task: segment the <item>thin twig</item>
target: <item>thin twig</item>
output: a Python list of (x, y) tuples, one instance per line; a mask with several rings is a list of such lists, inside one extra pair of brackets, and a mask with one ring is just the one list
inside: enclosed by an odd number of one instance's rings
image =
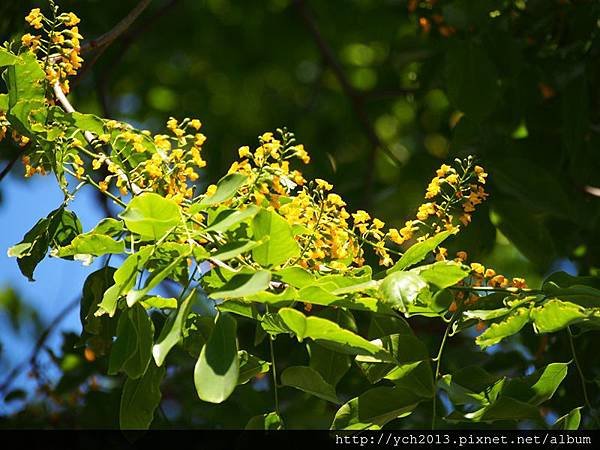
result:
[(42, 332), (38, 338), (32, 351), (29, 356), (14, 368), (5, 379), (0, 386), (0, 393), (4, 393), (12, 384), (16, 378), (28, 365), (37, 366), (37, 357), (43, 348), (46, 341), (57, 326), (67, 317), (68, 313), (80, 303), (80, 298), (78, 297), (70, 302), (62, 309)]
[(366, 203), (369, 203), (373, 188), (375, 164), (377, 150), (382, 149), (394, 162), (399, 160), (394, 154), (378, 137), (365, 109), (364, 103), (365, 99), (364, 95), (355, 89), (350, 82), (330, 45), (324, 38), (313, 15), (309, 10), (304, 0), (293, 0), (304, 22), (306, 27), (312, 35), (319, 50), (326, 64), (330, 67), (337, 79), (343, 91), (349, 99), (356, 115), (364, 130), (367, 137), (371, 143), (372, 147), (368, 157), (366, 168), (365, 193), (366, 199)]
[(18, 161), (19, 157), (21, 154), (20, 150), (19, 152), (15, 154), (13, 158), (7, 163), (0, 173), (0, 182), (8, 175), (17, 161)]
[(127, 30), (142, 12), (148, 7), (152, 0), (141, 0), (125, 17), (110, 30), (99, 37), (86, 42), (82, 45), (81, 52), (83, 54), (87, 53), (93, 50), (97, 50), (102, 51)]

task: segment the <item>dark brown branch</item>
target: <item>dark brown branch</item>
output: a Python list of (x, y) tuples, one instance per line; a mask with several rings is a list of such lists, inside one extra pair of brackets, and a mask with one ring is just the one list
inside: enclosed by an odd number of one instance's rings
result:
[(2, 170), (0, 173), (0, 182), (8, 175), (18, 160), (22, 152), (18, 151), (13, 157), (6, 165)]
[(350, 82), (330, 45), (324, 38), (313, 15), (309, 10), (304, 0), (294, 0), (294, 3), (306, 27), (311, 34), (326, 64), (330, 67), (337, 79), (343, 91), (350, 101), (356, 116), (362, 126), (367, 137), (371, 143), (372, 147), (369, 153), (366, 169), (365, 190), (365, 202), (367, 207), (372, 195), (374, 179), (375, 163), (378, 148), (382, 150), (393, 160), (398, 161), (397, 158), (378, 137), (365, 109), (364, 105), (365, 99), (364, 95), (353, 87)]
[(82, 46), (81, 53), (84, 54), (96, 49), (101, 51), (108, 46), (128, 29), (144, 10), (148, 7), (152, 0), (141, 0), (123, 19), (110, 30), (99, 37), (86, 42)]

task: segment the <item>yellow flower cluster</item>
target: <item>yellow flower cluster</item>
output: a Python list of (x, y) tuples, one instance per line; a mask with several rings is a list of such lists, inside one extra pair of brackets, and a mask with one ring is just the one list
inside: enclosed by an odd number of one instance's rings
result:
[[(399, 252), (391, 248), (386, 244), (392, 244), (400, 246), (414, 239), (421, 241), (446, 230), (454, 232), (458, 230), (458, 222), (467, 225), (470, 221), (470, 214), (475, 210), (475, 206), (483, 202), (487, 196), (482, 186), (487, 175), (480, 166), (475, 166), (471, 157), (464, 160), (456, 160), (456, 167), (444, 164), (436, 171), (436, 175), (428, 185), (425, 195), (426, 202), (419, 206), (415, 219), (406, 221), (402, 229), (390, 228), (385, 232), (383, 222), (376, 218), (371, 219), (370, 215), (364, 211), (358, 211), (352, 215), (354, 220), (354, 228), (359, 233), (362, 241), (371, 245), (375, 253), (379, 258), (380, 265), (389, 266), (393, 264), (393, 260), (390, 254)], [(436, 256), (439, 261), (445, 259), (447, 252), (444, 248), (440, 248)], [(457, 212), (460, 214), (458, 220), (454, 220)]]
[(47, 80), (52, 84), (58, 82), (65, 93), (69, 93), (69, 84), (67, 77), (77, 75), (77, 70), (81, 67), (83, 60), (80, 55), (80, 40), (82, 39), (77, 26), (80, 20), (73, 12), (65, 13), (49, 18), (45, 17), (39, 8), (34, 8), (25, 18), (26, 22), (35, 30), (39, 30), (41, 34), (24, 34), (21, 40), (22, 45), (28, 48), (35, 53), (41, 52), (45, 63), (45, 69)]
[[(517, 277), (510, 279), (503, 275), (497, 273), (493, 268), (486, 268), (483, 264), (475, 262), (468, 264), (468, 255), (465, 251), (458, 251), (454, 261), (469, 265), (470, 271), (470, 276), (466, 279), (460, 282), (459, 285), (467, 287), (484, 287), (505, 289), (509, 291), (517, 291), (521, 289), (527, 289), (527, 284), (525, 279)], [(465, 297), (467, 293), (460, 291), (455, 293), (455, 304), (451, 309), (456, 307), (456, 301), (462, 301), (466, 305), (470, 305), (478, 301), (481, 297), (474, 292), (469, 293), (468, 298)]]
[(194, 191), (192, 185), (199, 177), (197, 170), (206, 166), (206, 162), (202, 157), (201, 153), (206, 137), (199, 131), (202, 125), (199, 120), (187, 118), (180, 122), (171, 117), (167, 123), (168, 134), (159, 134), (152, 136), (149, 131), (136, 131), (126, 124), (112, 120), (105, 123), (109, 132), (98, 137), (99, 143), (110, 145), (114, 150), (110, 157), (100, 153), (92, 161), (92, 168), (98, 171), (104, 164), (109, 174), (99, 184), (101, 190), (105, 191), (110, 188), (110, 183), (114, 181), (122, 196), (127, 195), (134, 186), (141, 190), (156, 192), (180, 204), (186, 199), (192, 199)]

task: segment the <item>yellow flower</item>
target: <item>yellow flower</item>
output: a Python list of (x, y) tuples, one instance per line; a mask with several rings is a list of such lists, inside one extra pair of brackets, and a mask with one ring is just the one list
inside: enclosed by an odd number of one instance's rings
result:
[(328, 191), (332, 189), (333, 187), (334, 186), (324, 180), (316, 178), (315, 181), (318, 187), (319, 188), (323, 190)]
[(342, 207), (346, 205), (346, 204), (338, 194), (333, 193), (329, 193), (327, 197), (327, 201), (333, 205), (336, 206)]
[(436, 209), (435, 208), (435, 204), (433, 203), (426, 203), (421, 205), (420, 204), (416, 217), (421, 221), (425, 220), (431, 215), (435, 214)]
[(366, 211), (362, 210), (358, 210), (357, 212), (352, 214), (353, 220), (354, 218), (354, 223), (357, 224), (366, 222), (370, 220), (370, 216)]
[(171, 149), (171, 143), (168, 136), (166, 135), (155, 135), (154, 138), (154, 142), (157, 148), (167, 151)]
[(436, 196), (440, 193), (441, 189), (440, 184), (440, 178), (438, 177), (434, 177), (428, 185), (425, 197), (426, 199), (430, 199)]
[(216, 191), (217, 190), (217, 186), (213, 184), (212, 184), (208, 186), (206, 192), (206, 196), (209, 197), (213, 195)]
[(238, 153), (240, 158), (243, 158), (251, 156), (250, 148), (247, 146), (243, 146), (238, 149)]
[(446, 181), (450, 184), (456, 184), (458, 181), (458, 175), (456, 174), (452, 174), (447, 177), (446, 176)]
[(436, 172), (437, 177), (443, 177), (452, 169), (449, 165), (443, 164), (442, 165)]
[(98, 183), (100, 191), (102, 192), (106, 192), (108, 189), (108, 182), (103, 180)]
[(94, 159), (92, 162), (92, 167), (94, 170), (98, 170), (101, 166), (102, 162), (100, 159)]
[(26, 22), (30, 24), (34, 29), (38, 29), (42, 28), (42, 21), (44, 17), (41, 13), (41, 12), (40, 8), (35, 8), (30, 11), (30, 12), (25, 18)]
[(385, 225), (385, 223), (379, 219), (378, 218), (374, 218), (373, 221), (373, 226), (374, 226), (376, 230), (378, 230), (382, 229)]
[(485, 271), (485, 267), (482, 264), (478, 263), (471, 263), (470, 266), (472, 271), (476, 273), (476, 274), (483, 275)]
[(485, 184), (486, 180), (485, 179), (488, 175), (484, 170), (482, 167), (477, 165), (476, 167), (475, 165), (474, 171), (478, 178), (478, 182), (482, 184)]
[(464, 251), (458, 251), (456, 255), (456, 259), (457, 259), (462, 262), (465, 262), (468, 258), (468, 256), (466, 252)]
[(201, 128), (202, 124), (199, 119), (194, 119), (190, 121), (190, 126), (196, 130), (198, 130)]
[(177, 128), (178, 127), (178, 123), (176, 119), (172, 117), (167, 121), (167, 128), (172, 131), (174, 132)]
[(66, 14), (66, 17), (63, 23), (68, 27), (72, 27), (76, 25), (80, 22), (80, 20), (74, 13), (70, 12)]
[(303, 163), (308, 164), (310, 161), (310, 157), (304, 147), (304, 145), (300, 144), (301, 145), (297, 145), (293, 148), (295, 149), (295, 154)]

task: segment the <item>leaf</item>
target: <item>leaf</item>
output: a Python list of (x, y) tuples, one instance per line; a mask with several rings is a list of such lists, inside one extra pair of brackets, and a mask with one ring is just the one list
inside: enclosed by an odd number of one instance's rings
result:
[(443, 289), (454, 285), (468, 276), (470, 271), (462, 265), (452, 261), (440, 261), (433, 264), (419, 267), (411, 270), (416, 273), (428, 283), (434, 286), (438, 289)]
[(228, 209), (220, 212), (208, 225), (204, 231), (207, 232), (211, 231), (216, 232), (223, 232), (231, 230), (237, 225), (255, 216), (260, 209), (254, 205), (250, 205), (243, 209)]
[(162, 309), (177, 309), (178, 305), (177, 299), (172, 297), (165, 298), (158, 296), (153, 296), (149, 297), (145, 297), (140, 303), (147, 309), (151, 308)]
[(463, 414), (457, 411), (455, 411), (445, 418), (446, 421), (453, 422), (487, 422), (502, 421), (539, 420), (540, 414), (538, 407), (509, 397), (500, 397), (497, 401), (474, 412)]
[(76, 255), (86, 255), (99, 256), (107, 254), (120, 254), (125, 252), (125, 245), (124, 241), (117, 241), (108, 236), (100, 234), (93, 234), (87, 233), (76, 236), (68, 246), (60, 247), (55, 254), (59, 257), (64, 257)]
[(217, 188), (213, 195), (209, 197), (205, 197), (198, 203), (199, 207), (203, 207), (218, 204), (231, 199), (247, 179), (246, 176), (239, 173), (234, 173), (224, 176), (217, 184)]
[(350, 358), (346, 355), (326, 348), (314, 342), (308, 344), (310, 355), (310, 367), (319, 373), (325, 382), (333, 387), (335, 387), (340, 380), (350, 368), (351, 364)]
[(145, 282), (144, 287), (138, 290), (131, 290), (127, 293), (126, 300), (129, 307), (136, 303), (164, 280), (171, 275), (174, 270), (179, 266), (183, 259), (189, 255), (190, 249), (186, 248), (181, 252), (179, 252), (177, 256), (166, 266), (152, 272)]
[(104, 124), (102, 120), (98, 117), (94, 115), (90, 114), (85, 114), (75, 111), (67, 114), (67, 119), (70, 124), (76, 128), (82, 130), (91, 132), (97, 135), (100, 135), (104, 133)]
[(581, 419), (581, 411), (582, 407), (578, 407), (573, 409), (567, 414), (557, 419), (553, 425), (552, 424), (552, 429), (567, 430), (578, 430), (580, 425)]
[(132, 289), (135, 283), (139, 269), (146, 263), (152, 251), (152, 246), (142, 247), (137, 253), (129, 255), (122, 264), (116, 271), (113, 276), (115, 283), (104, 294), (103, 298), (95, 315), (100, 316), (108, 313), (111, 318), (116, 312), (118, 299), (125, 293)]
[(117, 326), (117, 337), (113, 345), (110, 356), (108, 373), (112, 375), (120, 371), (125, 372), (129, 378), (135, 379), (141, 377), (146, 371), (152, 356), (152, 347), (154, 331), (154, 327), (144, 308), (139, 304), (137, 304), (122, 313)]
[(112, 218), (104, 218), (88, 233), (93, 234), (107, 235), (113, 237), (114, 237), (120, 234), (124, 230), (124, 226), (123, 221)]
[(19, 57), (13, 54), (7, 50), (3, 48), (0, 48), (0, 68), (2, 67), (14, 65), (20, 61)]
[[(114, 283), (113, 277), (115, 269), (109, 266), (107, 266), (90, 274), (86, 279), (84, 283), (80, 311), (80, 319), (84, 332), (94, 335), (98, 335), (109, 330), (106, 330), (108, 323), (101, 318), (93, 316), (99, 305), (106, 290), (110, 288)], [(112, 344), (112, 333), (103, 336)]]
[(196, 390), (200, 399), (212, 403), (221, 403), (229, 397), (237, 385), (239, 374), (239, 360), (236, 339), (236, 320), (224, 313), (219, 313), (215, 320), (215, 325), (208, 341), (202, 349), (194, 371), (194, 379)]
[(396, 263), (394, 266), (388, 269), (387, 273), (390, 274), (394, 272), (403, 270), (421, 261), (432, 251), (442, 243), (446, 239), (453, 234), (451, 231), (444, 231), (436, 235), (421, 242), (416, 243), (411, 246)]
[(335, 392), (335, 388), (327, 383), (318, 372), (310, 367), (300, 366), (293, 366), (285, 369), (281, 376), (281, 382), (283, 385), (290, 386), (308, 393), (315, 396), (336, 404), (340, 403)]
[[(568, 363), (551, 363), (546, 366), (535, 382), (531, 387), (533, 394), (527, 401), (532, 404), (539, 405), (552, 398), (552, 397), (566, 376), (568, 371)], [(535, 379), (536, 375), (534, 377), (530, 377)]]
[(380, 287), (380, 294), (384, 302), (389, 304), (403, 313), (407, 311), (409, 305), (415, 302), (420, 293), (425, 290), (428, 286), (424, 279), (415, 273), (411, 272), (394, 272), (387, 276), (383, 281)]
[(269, 372), (271, 363), (270, 363), (250, 354), (244, 350), (240, 350), (238, 353), (239, 362), (240, 366), (237, 384), (244, 384), (259, 374)]
[(284, 429), (283, 423), (282, 419), (278, 416), (276, 412), (271, 412), (271, 413), (255, 416), (250, 419), (245, 428), (247, 430), (280, 430)]
[[(384, 349), (377, 345), (327, 319), (314, 316), (307, 317), (299, 311), (289, 308), (281, 308), (278, 313), (274, 323), (275, 327), (295, 334), (299, 341), (308, 338), (315, 340), (318, 343), (336, 351), (347, 354), (355, 354), (368, 355), (388, 361), (393, 358)], [(264, 330), (270, 332), (268, 323)]]
[(528, 308), (521, 308), (512, 313), (500, 322), (494, 323), (480, 335), (476, 338), (476, 342), (482, 349), (496, 344), (505, 338), (517, 333), (530, 321), (530, 312)]
[(148, 429), (153, 420), (155, 410), (159, 404), (161, 399), (160, 385), (166, 373), (166, 369), (157, 367), (151, 363), (143, 377), (136, 379), (127, 379), (123, 387), (120, 405), (120, 427), (122, 430), (133, 429)]
[(173, 201), (165, 198), (155, 193), (145, 192), (131, 200), (124, 211), (119, 215), (124, 221), (127, 228), (131, 231), (140, 235), (143, 239), (156, 241), (162, 237), (182, 222), (178, 205)]
[(377, 387), (369, 390), (346, 403), (337, 411), (331, 427), (334, 430), (356, 430), (381, 429), (384, 425), (392, 420), (409, 415), (423, 399), (415, 394), (408, 390), (394, 387)]
[(298, 257), (300, 253), (299, 245), (294, 238), (291, 227), (280, 215), (273, 211), (261, 210), (253, 219), (252, 223), (253, 229), (253, 239), (257, 241), (266, 238), (268, 239), (265, 243), (253, 249), (252, 254), (255, 261), (262, 266), (267, 267), (277, 266), (285, 262), (291, 258)]
[(262, 243), (251, 240), (240, 239), (239, 241), (230, 242), (219, 247), (215, 253), (210, 254), (211, 258), (221, 261), (226, 261), (239, 256), (240, 255), (251, 250)]
[(221, 288), (210, 293), (210, 297), (218, 299), (239, 298), (248, 296), (268, 289), (271, 278), (271, 273), (265, 270), (261, 270), (257, 272), (249, 274), (239, 274), (234, 276)]
[(588, 315), (582, 307), (573, 303), (565, 302), (555, 299), (550, 299), (541, 306), (532, 309), (530, 315), (537, 333), (550, 333), (558, 331), (567, 327), (570, 325), (587, 319)]
[(188, 296), (182, 301), (177, 310), (172, 312), (167, 319), (156, 342), (152, 348), (152, 353), (155, 362), (158, 367), (162, 366), (166, 357), (171, 349), (176, 345), (181, 342), (183, 335), (182, 330), (189, 313), (192, 301), (197, 291), (192, 290)]
[(62, 206), (53, 211), (45, 218), (38, 221), (34, 227), (26, 233), (22, 241), (18, 244), (10, 248), (6, 254), (10, 257), (18, 257), (17, 262), (21, 271), (30, 281), (34, 281), (33, 274), (38, 264), (42, 261), (46, 254), (50, 245), (67, 245), (77, 235), (81, 232), (81, 225), (76, 215)]

